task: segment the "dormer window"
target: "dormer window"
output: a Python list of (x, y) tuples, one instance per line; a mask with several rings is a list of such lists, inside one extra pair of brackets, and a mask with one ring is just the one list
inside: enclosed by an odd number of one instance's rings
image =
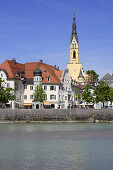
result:
[(51, 77), (49, 75), (47, 78), (47, 81), (51, 81)]
[(44, 69), (44, 73), (47, 73), (46, 69), (45, 71)]
[(3, 77), (3, 74), (1, 74), (1, 77)]

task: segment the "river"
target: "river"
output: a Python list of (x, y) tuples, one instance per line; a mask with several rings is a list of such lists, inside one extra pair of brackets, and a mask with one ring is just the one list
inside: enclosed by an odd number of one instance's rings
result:
[(112, 170), (113, 168), (113, 123), (39, 123), (33, 124), (30, 123), (26, 124), (0, 124), (0, 170)]

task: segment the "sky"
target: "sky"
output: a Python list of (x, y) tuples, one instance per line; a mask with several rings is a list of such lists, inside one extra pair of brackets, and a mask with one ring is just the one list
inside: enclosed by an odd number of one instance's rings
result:
[(82, 62), (84, 71), (91, 70), (95, 70), (99, 74), (100, 78), (107, 73), (113, 74), (113, 0), (0, 0), (0, 64), (4, 62), (6, 59), (10, 60), (14, 58), (20, 63), (33, 62), (37, 62), (42, 59), (44, 63), (55, 65), (59, 66), (61, 70), (67, 69), (67, 65), (70, 61), (70, 38), (72, 30), (73, 12), (74, 7), (75, 9), (76, 24), (79, 41), (79, 55), (80, 53), (79, 61)]

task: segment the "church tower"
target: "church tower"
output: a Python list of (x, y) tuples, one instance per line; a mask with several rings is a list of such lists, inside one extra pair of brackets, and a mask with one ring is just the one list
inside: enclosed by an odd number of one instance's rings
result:
[(76, 30), (75, 14), (75, 10), (74, 12), (73, 21), (72, 28), (72, 32), (70, 42), (70, 63), (79, 63), (79, 51), (78, 36)]
[(72, 32), (70, 40), (70, 63), (67, 64), (67, 68), (69, 71), (70, 75), (72, 79), (77, 81), (78, 83), (85, 82), (87, 78), (87, 74), (85, 74), (82, 67), (82, 63), (79, 62), (79, 48), (78, 37), (76, 29), (75, 13), (75, 9), (74, 12), (72, 27)]

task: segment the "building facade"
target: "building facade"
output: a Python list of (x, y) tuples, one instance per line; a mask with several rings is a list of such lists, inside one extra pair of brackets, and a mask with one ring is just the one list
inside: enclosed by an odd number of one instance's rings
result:
[[(6, 88), (9, 87), (15, 89), (16, 100), (8, 103), (14, 110), (15, 106), (17, 108), (29, 108), (27, 109), (33, 108), (33, 98), (35, 89), (38, 85), (42, 84), (42, 86), (47, 96), (47, 100), (43, 103), (45, 108), (53, 108), (58, 109), (56, 108), (63, 109), (72, 108), (74, 103), (74, 93), (75, 89), (72, 85), (72, 83), (70, 75), (68, 70), (60, 71), (58, 67), (57, 69), (56, 66), (49, 65), (44, 63), (41, 59), (40, 62), (24, 63), (26, 64), (17, 63), (15, 59), (11, 60), (13, 61), (7, 60), (3, 63), (0, 66), (0, 77), (4, 80), (6, 84), (5, 83)], [(39, 108), (38, 105), (37, 108)]]

